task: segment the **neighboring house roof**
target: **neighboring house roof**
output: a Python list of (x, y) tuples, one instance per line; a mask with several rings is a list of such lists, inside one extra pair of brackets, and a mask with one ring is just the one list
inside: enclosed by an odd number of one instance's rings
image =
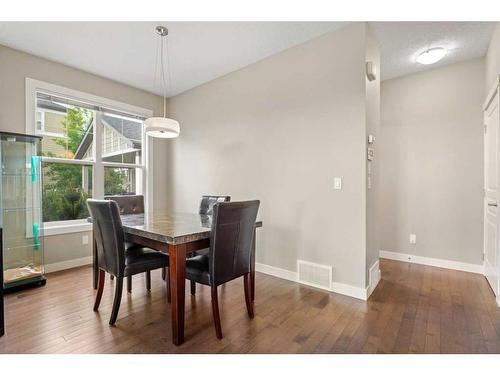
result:
[(83, 159), (85, 155), (92, 143), (93, 139), (93, 118), (92, 118), (90, 123), (81, 142), (80, 143), (75, 154), (75, 159)]
[(40, 108), (47, 109), (59, 112), (66, 113), (67, 109), (67, 108), (63, 106), (46, 99), (37, 98), (37, 107)]
[(140, 144), (142, 136), (142, 132), (140, 127), (138, 126), (137, 122), (127, 120), (115, 117), (104, 115), (102, 120), (120, 134), (130, 140)]
[[(134, 148), (140, 149), (141, 147), (142, 131), (140, 126), (137, 126), (137, 122), (132, 121), (111, 116), (104, 114), (102, 118), (103, 123), (117, 133), (131, 141)], [(84, 136), (75, 154), (75, 159), (82, 159), (91, 145), (93, 140), (93, 118), (88, 125)], [(68, 111), (66, 107), (45, 99), (38, 98), (37, 105), (40, 108), (56, 111), (64, 114)]]

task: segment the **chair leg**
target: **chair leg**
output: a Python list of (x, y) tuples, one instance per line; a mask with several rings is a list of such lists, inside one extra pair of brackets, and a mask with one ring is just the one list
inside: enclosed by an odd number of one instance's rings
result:
[(101, 301), (104, 285), (105, 279), (105, 271), (100, 269), (99, 271), (98, 280), (98, 285), (97, 292), (93, 309), (94, 311), (98, 311), (99, 306)]
[(250, 279), (251, 295), (251, 299), (253, 303), (255, 299), (255, 271), (251, 271), (250, 274)]
[(211, 296), (212, 306), (213, 316), (216, 333), (216, 335), (218, 339), (223, 339), (221, 324), (219, 312), (218, 299), (217, 287), (215, 286), (211, 288)]
[(150, 271), (146, 271), (146, 287), (147, 291), (150, 291), (151, 289), (151, 273)]
[(196, 284), (195, 282), (191, 280), (190, 283), (191, 295), (194, 295), (192, 296), (196, 295)]
[(244, 291), (247, 310), (250, 319), (253, 319), (254, 317), (253, 305), (251, 291), (251, 278), (249, 273), (248, 273), (244, 275)]
[(165, 282), (166, 278), (166, 267), (163, 267), (162, 270), (162, 278)]
[(127, 276), (127, 292), (130, 293), (132, 292), (132, 276)]
[(123, 277), (117, 277), (116, 280), (116, 285), (114, 299), (112, 311), (111, 316), (109, 323), (109, 325), (114, 325), (117, 319), (119, 309), (121, 301), (123, 285)]
[(171, 303), (171, 296), (170, 279), (170, 269), (169, 267), (166, 273), (166, 277), (165, 282), (166, 280), (167, 295), (167, 299), (168, 303)]

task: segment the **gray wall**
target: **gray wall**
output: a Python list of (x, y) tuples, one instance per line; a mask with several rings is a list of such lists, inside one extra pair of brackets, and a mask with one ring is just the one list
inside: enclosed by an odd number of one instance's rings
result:
[[(116, 82), (19, 51), (0, 45), (0, 131), (7, 131), (21, 133), (25, 133), (25, 78), (28, 77), (130, 104), (153, 110), (157, 114), (161, 113), (162, 107), (162, 101), (160, 97)], [(60, 262), (91, 255), (90, 245), (82, 245), (81, 235), (90, 235), (90, 233), (74, 233), (76, 234), (52, 236), (46, 238), (46, 263)], [(166, 175), (163, 162), (166, 157), (166, 142), (155, 141), (155, 159), (156, 163), (154, 169), (155, 195), (154, 199), (156, 208), (160, 210), (166, 207), (165, 189), (166, 181)]]
[[(45, 264), (53, 264), (91, 256), (92, 255), (91, 251), (92, 231), (88, 232), (81, 232), (57, 235), (46, 236), (44, 239), (45, 251)], [(88, 245), (82, 245), (82, 236), (88, 236)]]
[[(265, 223), (259, 232), (257, 261), (272, 266), (295, 271), (297, 258), (334, 266), (334, 281), (365, 288), (366, 238), (365, 138), (366, 134), (365, 101), (365, 24), (355, 23), (280, 53), (179, 95), (169, 100), (169, 114), (181, 122), (182, 135), (173, 142), (168, 159), (168, 189), (171, 209), (182, 211), (196, 211), (201, 194), (230, 194), (234, 200), (261, 199), (259, 216)], [(343, 190), (333, 189), (334, 176), (343, 176)]]
[(486, 57), (486, 69), (485, 92), (487, 95), (492, 88), (494, 84), (498, 84), (498, 77), (500, 74), (500, 23), (497, 23), (495, 30), (492, 37)]
[[(381, 219), (381, 249), (423, 256), (477, 264), (482, 264), (483, 232), (482, 198), (483, 176), (483, 147), (482, 104), (484, 97), (484, 59), (478, 59), (382, 82), (381, 89), (381, 143), (378, 149), (381, 159), (380, 199)], [(417, 234), (417, 245), (409, 245), (409, 233)]]
[[(373, 61), (377, 74), (377, 79), (373, 81), (366, 80), (366, 124), (367, 134), (371, 134), (375, 136), (376, 140), (374, 144), (369, 146), (375, 149), (375, 158), (370, 163), (370, 172), (368, 176), (368, 169), (367, 170), (366, 200), (366, 283), (369, 284), (369, 277), (368, 273), (370, 268), (379, 258), (380, 243), (379, 234), (379, 218), (378, 197), (380, 180), (378, 147), (380, 142), (379, 136), (380, 124), (380, 49), (371, 29), (367, 27), (366, 56), (366, 61)], [(368, 177), (371, 182), (371, 188), (368, 187)]]

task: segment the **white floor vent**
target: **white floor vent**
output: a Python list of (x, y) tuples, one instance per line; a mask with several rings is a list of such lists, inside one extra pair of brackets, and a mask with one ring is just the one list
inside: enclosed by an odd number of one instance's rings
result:
[(297, 264), (298, 282), (309, 285), (315, 287), (330, 290), (332, 289), (332, 267), (327, 265), (318, 264), (301, 260), (297, 260)]

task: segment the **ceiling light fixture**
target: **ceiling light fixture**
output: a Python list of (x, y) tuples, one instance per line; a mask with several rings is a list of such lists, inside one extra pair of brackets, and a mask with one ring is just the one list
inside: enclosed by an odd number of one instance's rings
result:
[[(166, 51), (168, 60), (168, 48), (167, 41), (168, 29), (163, 26), (157, 26), (155, 29), (156, 33), (161, 37), (160, 52), (161, 77), (163, 92), (163, 117), (152, 117), (145, 120), (145, 130), (147, 135), (159, 138), (174, 138), (179, 136), (180, 132), (180, 125), (178, 121), (166, 117), (166, 107), (167, 81), (165, 76), (164, 61), (164, 48)], [(170, 83), (170, 65), (167, 60), (168, 80)]]
[(428, 65), (433, 64), (439, 61), (447, 54), (447, 50), (445, 48), (439, 47), (435, 47), (437, 48), (432, 48), (420, 53), (416, 60), (417, 62), (421, 64)]

